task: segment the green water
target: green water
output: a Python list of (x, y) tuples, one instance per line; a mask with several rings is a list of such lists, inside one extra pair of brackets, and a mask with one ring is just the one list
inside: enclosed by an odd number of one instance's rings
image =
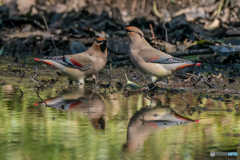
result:
[[(175, 95), (165, 92), (154, 96), (154, 100), (150, 100), (149, 96), (145, 94), (135, 94), (126, 97), (123, 91), (103, 95), (101, 91), (88, 91), (75, 88), (69, 88), (59, 92), (54, 88), (40, 92), (39, 96), (45, 101), (47, 105), (37, 102), (42, 102), (33, 89), (22, 89), (24, 94), (19, 100), (21, 93), (17, 86), (5, 85), (0, 88), (0, 159), (3, 160), (73, 160), (78, 159), (95, 160), (108, 160), (137, 159), (141, 160), (176, 159), (214, 159), (208, 155), (210, 151), (220, 152), (227, 151), (232, 151), (240, 153), (240, 121), (239, 112), (235, 110), (234, 106), (239, 103), (238, 98), (234, 96), (217, 98), (208, 98), (204, 96), (199, 96), (188, 93), (181, 95)], [(182, 99), (183, 95), (189, 105)], [(225, 159), (230, 157), (214, 157)], [(200, 120), (198, 123), (190, 120)], [(192, 113), (193, 109), (192, 106), (196, 111)]]

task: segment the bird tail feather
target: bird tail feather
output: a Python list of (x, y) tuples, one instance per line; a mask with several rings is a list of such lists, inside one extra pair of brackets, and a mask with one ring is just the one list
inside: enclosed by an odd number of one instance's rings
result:
[(184, 64), (177, 67), (176, 68), (175, 70), (181, 69), (192, 66), (200, 66), (202, 64), (200, 63), (194, 63), (190, 64)]
[(39, 59), (35, 58), (35, 61), (43, 62), (44, 63), (52, 66), (58, 69), (63, 70), (66, 68), (65, 66), (57, 62), (51, 60), (45, 59)]

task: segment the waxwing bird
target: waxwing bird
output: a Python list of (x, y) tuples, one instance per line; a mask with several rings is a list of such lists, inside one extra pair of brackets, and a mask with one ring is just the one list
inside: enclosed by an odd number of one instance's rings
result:
[(43, 62), (54, 67), (58, 69), (60, 69), (62, 74), (67, 76), (72, 80), (78, 82), (81, 87), (84, 85), (84, 79), (87, 78), (92, 77), (90, 76), (95, 75), (100, 72), (99, 71), (103, 69), (106, 64), (107, 60), (107, 46), (108, 46), (107, 42), (105, 38), (98, 38), (93, 44), (90, 49), (87, 50), (87, 51), (72, 55), (56, 56), (51, 57), (47, 57), (44, 59), (37, 59), (36, 57), (35, 61), (38, 61)]
[(193, 120), (182, 116), (178, 114), (173, 110), (168, 108), (163, 108), (160, 106), (158, 106), (154, 108), (143, 108), (139, 111), (136, 112), (132, 117), (129, 122), (127, 130), (127, 141), (123, 146), (123, 148), (124, 152), (128, 153), (132, 153), (139, 147), (143, 144), (145, 140), (149, 138), (150, 135), (156, 132), (164, 130), (172, 126), (178, 125), (182, 125), (187, 124), (193, 122), (200, 122), (197, 120)]
[(165, 53), (154, 48), (145, 40), (143, 32), (139, 29), (135, 27), (131, 26), (130, 26), (125, 29), (125, 30), (130, 40), (130, 58), (135, 67), (144, 73), (151, 76), (152, 83), (153, 82), (154, 82), (160, 78), (160, 77), (168, 75), (172, 73), (172, 71), (191, 66), (198, 66), (202, 64), (200, 63), (194, 64), (193, 62), (186, 60), (174, 57)]
[(87, 90), (77, 89), (77, 88), (73, 91), (71, 90), (61, 94), (60, 96), (51, 99), (47, 99), (42, 102), (38, 102), (34, 104), (35, 106), (42, 105), (46, 105), (52, 108), (63, 110), (65, 110), (69, 112), (75, 112), (79, 114), (79, 115), (83, 115), (91, 122), (93, 127), (98, 130), (104, 130), (105, 128), (105, 104), (101, 97), (98, 93)]

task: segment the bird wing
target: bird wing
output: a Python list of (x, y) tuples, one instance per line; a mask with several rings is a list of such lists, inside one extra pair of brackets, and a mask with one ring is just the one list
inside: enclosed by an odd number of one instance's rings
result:
[(46, 58), (61, 64), (67, 67), (72, 68), (76, 68), (82, 71), (85, 71), (91, 67), (92, 63), (91, 56), (86, 52), (82, 52), (84, 53), (81, 53), (73, 55), (58, 56), (48, 57), (44, 57)]
[(138, 54), (139, 56), (143, 58), (145, 62), (150, 63), (168, 64), (184, 63), (188, 63), (192, 64), (192, 62), (187, 60), (182, 59), (173, 57), (170, 55), (164, 53), (155, 49), (143, 49), (145, 50), (141, 50)]
[(67, 110), (69, 109), (73, 109), (80, 105), (82, 103), (82, 99), (80, 98), (76, 100), (65, 100), (57, 101), (54, 99), (49, 99), (45, 100), (45, 103), (43, 102), (38, 102), (33, 105), (37, 106), (40, 105), (44, 105), (46, 102), (46, 104), (52, 108), (61, 109)]

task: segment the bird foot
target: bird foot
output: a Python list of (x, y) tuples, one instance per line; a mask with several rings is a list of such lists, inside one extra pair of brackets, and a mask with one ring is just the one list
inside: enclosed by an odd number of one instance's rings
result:
[(83, 88), (84, 86), (84, 81), (80, 80), (79, 79), (79, 83), (75, 83), (79, 85), (79, 88)]
[(154, 82), (150, 82), (152, 83), (149, 83), (143, 86), (143, 88), (147, 89), (144, 91), (147, 92), (148, 92), (156, 88), (158, 86), (154, 84), (156, 83)]
[(157, 87), (159, 86), (156, 86), (160, 83), (159, 82), (163, 85), (166, 85), (168, 83), (165, 83), (159, 80), (158, 80), (154, 82), (151, 82), (143, 86), (143, 87), (148, 88), (146, 90), (147, 92), (156, 88)]
[(154, 89), (156, 87), (154, 83), (155, 82), (150, 82), (152, 83), (149, 83), (143, 86), (149, 89), (150, 90)]
[(171, 84), (172, 83), (172, 79), (171, 81), (169, 77), (168, 76), (167, 82), (167, 86)]
[(96, 75), (92, 75), (92, 77), (94, 84), (97, 84)]

